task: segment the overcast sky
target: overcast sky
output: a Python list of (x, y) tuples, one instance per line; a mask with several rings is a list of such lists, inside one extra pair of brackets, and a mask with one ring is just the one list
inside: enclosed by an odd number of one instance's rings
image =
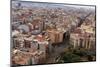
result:
[(93, 6), (84, 6), (80, 5), (82, 6), (78, 5), (70, 5), (66, 4), (65, 6), (65, 4), (61, 4), (51, 3), (41, 3), (37, 2), (25, 1), (13, 1), (12, 3), (12, 7), (14, 5), (18, 5), (16, 4), (20, 2), (22, 6), (31, 7), (45, 7), (43, 8), (48, 7), (53, 7), (51, 8), (56, 7), (66, 8), (66, 6), (69, 7), (82, 8), (89, 9), (93, 9), (94, 11), (95, 7)]

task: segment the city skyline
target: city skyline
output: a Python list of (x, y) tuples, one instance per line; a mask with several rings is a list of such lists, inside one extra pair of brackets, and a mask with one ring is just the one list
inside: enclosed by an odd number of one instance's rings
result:
[(12, 1), (11, 12), (11, 31), (12, 35), (11, 36), (12, 42), (11, 47), (12, 45), (11, 52), (11, 62), (13, 66), (28, 65), (34, 65), (49, 64), (68, 63), (83, 62), (87, 62), (96, 61), (96, 7), (94, 6), (79, 5), (55, 3), (38, 2), (24, 1)]

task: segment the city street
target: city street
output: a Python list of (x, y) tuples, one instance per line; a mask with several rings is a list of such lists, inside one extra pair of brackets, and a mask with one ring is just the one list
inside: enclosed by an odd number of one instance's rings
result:
[(68, 42), (66, 38), (63, 42), (63, 43), (56, 44), (56, 45), (57, 46), (53, 47), (53, 51), (48, 58), (46, 62), (47, 63), (56, 63), (55, 59), (60, 55), (60, 53), (64, 52), (65, 50), (65, 48), (66, 50), (69, 44), (69, 40)]

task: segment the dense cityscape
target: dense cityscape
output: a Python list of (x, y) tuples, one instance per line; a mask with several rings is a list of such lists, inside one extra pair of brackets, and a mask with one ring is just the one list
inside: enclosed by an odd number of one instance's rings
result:
[(82, 62), (95, 61), (96, 59), (96, 40), (95, 42), (96, 36), (96, 32), (95, 34), (96, 29), (96, 25), (95, 10), (95, 6), (85, 6), (60, 4), (50, 3), (31, 2), (23, 1), (12, 1), (11, 16), (11, 28), (12, 32), (11, 36), (12, 40), (11, 45), (11, 61), (12, 65), (31, 65), (46, 64), (63, 63), (67, 63)]

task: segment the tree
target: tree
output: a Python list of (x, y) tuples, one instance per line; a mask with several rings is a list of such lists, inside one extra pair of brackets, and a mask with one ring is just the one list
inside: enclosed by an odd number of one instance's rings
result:
[(66, 52), (68, 53), (63, 54), (62, 58), (60, 59), (66, 63), (77, 62), (80, 60), (80, 56), (74, 54), (70, 52)]
[(32, 65), (32, 58), (30, 58), (28, 63), (31, 65)]
[(72, 51), (74, 52), (73, 53), (82, 57), (82, 56), (86, 56), (87, 55), (87, 51), (83, 49), (78, 50), (76, 49)]
[(87, 59), (88, 57), (88, 61), (93, 61), (93, 57), (90, 55), (88, 55)]

